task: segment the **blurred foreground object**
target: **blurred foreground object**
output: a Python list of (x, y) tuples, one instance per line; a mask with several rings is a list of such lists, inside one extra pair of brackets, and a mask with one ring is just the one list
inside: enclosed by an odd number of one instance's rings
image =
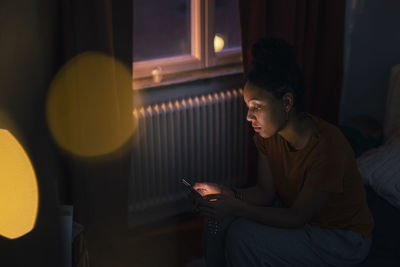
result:
[(96, 52), (85, 52), (68, 61), (53, 79), (47, 100), (47, 121), (53, 137), (61, 148), (77, 156), (86, 157), (102, 156), (115, 152), (128, 142), (134, 131), (135, 127), (132, 118), (132, 81), (131, 72), (128, 68), (113, 57)]
[(0, 129), (0, 235), (10, 239), (16, 239), (30, 232), (34, 227), (37, 219), (39, 198), (38, 191), (38, 187), (35, 173), (30, 159), (21, 145), (9, 131), (4, 129)]

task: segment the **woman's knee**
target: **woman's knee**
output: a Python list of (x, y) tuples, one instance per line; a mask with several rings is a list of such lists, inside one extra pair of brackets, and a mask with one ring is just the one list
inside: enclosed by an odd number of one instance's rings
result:
[(253, 222), (243, 219), (239, 219), (230, 225), (227, 234), (225, 241), (225, 253), (226, 261), (228, 266), (261, 266), (262, 257), (260, 248), (257, 248), (259, 241), (257, 235), (260, 229), (256, 229), (260, 226)]
[[(305, 236), (302, 230), (276, 228), (250, 221), (244, 220), (236, 220), (228, 230), (226, 239), (225, 248), (226, 261), (228, 262), (228, 266), (314, 266), (305, 264), (302, 260), (301, 250), (306, 251), (307, 246)], [(300, 261), (298, 263), (296, 259)]]

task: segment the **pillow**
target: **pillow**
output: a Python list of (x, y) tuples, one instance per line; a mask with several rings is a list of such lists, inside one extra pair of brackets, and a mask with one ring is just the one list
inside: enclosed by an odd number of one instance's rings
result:
[(399, 131), (400, 127), (400, 63), (392, 68), (391, 73), (388, 90), (387, 94), (386, 107), (384, 122), (384, 137), (386, 141), (391, 137), (394, 132)]
[(383, 145), (375, 149), (370, 150), (357, 159), (358, 166), (364, 183), (368, 185), (379, 195), (400, 210), (400, 135), (396, 135)]

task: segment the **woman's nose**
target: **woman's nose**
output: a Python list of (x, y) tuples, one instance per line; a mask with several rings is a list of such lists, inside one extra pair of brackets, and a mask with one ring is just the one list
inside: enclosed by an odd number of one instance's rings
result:
[(255, 118), (254, 114), (252, 113), (250, 109), (247, 111), (246, 119), (250, 122), (254, 120)]

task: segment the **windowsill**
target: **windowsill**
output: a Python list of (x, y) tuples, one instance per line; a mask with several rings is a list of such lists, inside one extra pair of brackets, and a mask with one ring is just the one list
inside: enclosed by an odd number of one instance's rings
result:
[(132, 85), (133, 90), (141, 90), (145, 89), (169, 85), (179, 84), (198, 80), (203, 79), (212, 78), (231, 75), (235, 74), (239, 74), (243, 73), (243, 68), (241, 62), (240, 64), (224, 65), (226, 66), (193, 71), (175, 73), (175, 74), (166, 75), (162, 78), (161, 82), (154, 82), (152, 77), (137, 79), (133, 80)]

